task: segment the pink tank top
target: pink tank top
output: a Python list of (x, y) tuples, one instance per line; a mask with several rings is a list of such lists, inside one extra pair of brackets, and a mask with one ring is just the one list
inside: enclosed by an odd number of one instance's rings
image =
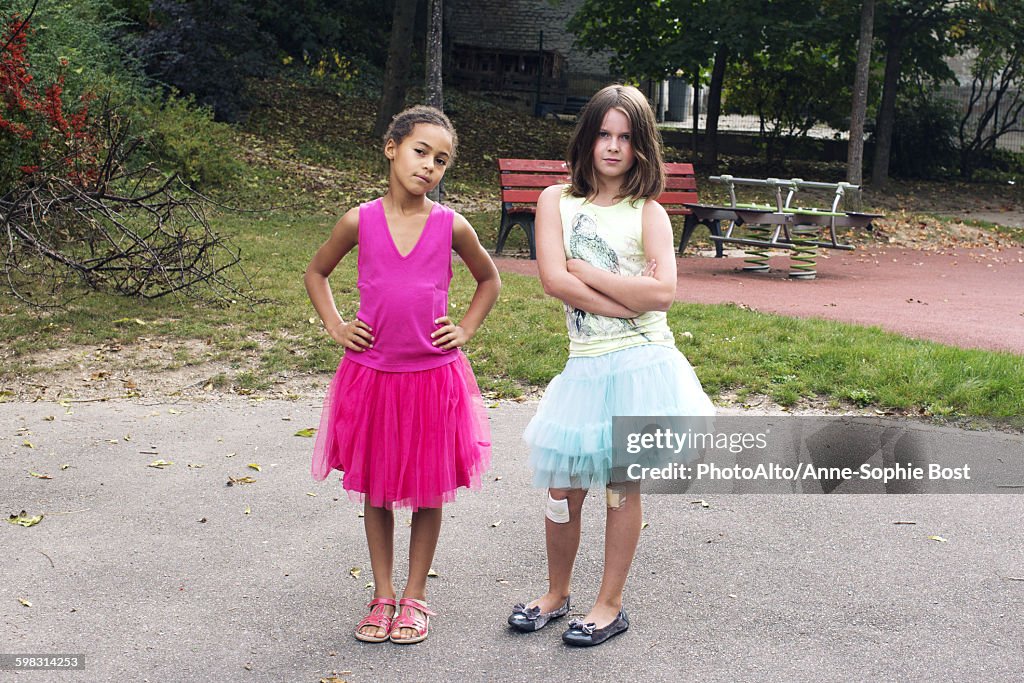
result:
[(382, 198), (360, 205), (358, 236), (358, 287), (361, 304), (357, 316), (371, 327), (375, 338), (374, 348), (360, 352), (346, 350), (345, 355), (348, 360), (382, 371), (407, 372), (437, 368), (458, 358), (457, 350), (443, 350), (433, 346), (430, 334), (440, 326), (433, 322), (448, 313), (448, 290), (452, 275), (452, 232), (454, 212), (438, 203), (433, 205), (418, 242), (406, 256), (400, 254), (388, 229)]

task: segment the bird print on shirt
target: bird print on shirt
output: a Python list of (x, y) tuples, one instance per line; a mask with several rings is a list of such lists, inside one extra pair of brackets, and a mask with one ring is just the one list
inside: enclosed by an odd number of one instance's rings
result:
[[(571, 258), (584, 260), (594, 266), (615, 274), (621, 273), (618, 253), (598, 233), (596, 222), (588, 215), (582, 212), (577, 214), (572, 218), (569, 242), (569, 252)], [(570, 334), (573, 338), (582, 339), (628, 331), (638, 331), (635, 320), (596, 315), (565, 304), (565, 307)]]

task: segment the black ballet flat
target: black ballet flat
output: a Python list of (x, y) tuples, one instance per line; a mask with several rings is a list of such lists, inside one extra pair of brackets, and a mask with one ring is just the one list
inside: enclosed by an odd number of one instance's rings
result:
[(585, 647), (598, 645), (615, 636), (627, 630), (629, 626), (628, 615), (622, 609), (611, 623), (600, 629), (595, 628), (595, 623), (585, 623), (578, 619), (571, 620), (569, 628), (562, 635), (563, 642), (570, 646)]
[(512, 612), (507, 621), (510, 626), (522, 632), (531, 632), (541, 630), (549, 621), (560, 618), (568, 614), (570, 610), (571, 595), (560, 608), (543, 614), (538, 606), (527, 608), (524, 603), (519, 603), (514, 606)]

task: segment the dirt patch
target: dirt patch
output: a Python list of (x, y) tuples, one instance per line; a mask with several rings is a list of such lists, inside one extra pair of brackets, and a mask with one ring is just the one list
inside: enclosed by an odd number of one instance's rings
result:
[[(138, 343), (75, 346), (19, 356), (13, 363), (16, 370), (0, 377), (0, 402), (11, 401), (93, 402), (115, 400), (165, 401), (176, 399), (192, 401), (214, 401), (233, 396), (248, 396), (262, 399), (319, 400), (323, 398), (331, 380), (331, 374), (305, 372), (269, 373), (260, 368), (259, 350), (232, 352), (233, 361), (221, 359), (210, 344), (200, 339), (141, 339)], [(539, 401), (544, 387), (522, 385), (519, 396), (509, 400), (518, 402)], [(487, 402), (497, 401), (497, 392), (482, 391)], [(255, 340), (262, 346), (271, 344), (270, 338)]]
[(1024, 186), (1018, 185), (987, 183), (969, 183), (953, 180), (949, 181), (892, 181), (882, 192), (869, 186), (863, 191), (866, 204), (888, 211), (902, 210), (907, 212), (949, 216), (960, 219), (972, 219), (978, 214), (986, 214), (1005, 219), (990, 221), (1002, 225), (1017, 225), (1024, 214)]
[[(896, 247), (943, 253), (956, 249), (979, 249), (1000, 250), (1018, 248), (1022, 243), (1010, 235), (958, 221), (947, 221), (906, 211), (893, 211), (875, 222), (872, 231), (863, 231), (847, 234), (853, 244)], [(1024, 223), (1024, 213), (1018, 214), (1005, 214), (1006, 218)], [(998, 223), (1012, 228), (1011, 223)], [(979, 217), (964, 220), (984, 220)]]
[(16, 362), (24, 370), (16, 375), (0, 378), (0, 396), (5, 400), (30, 401), (99, 401), (121, 399), (161, 399), (215, 400), (226, 395), (258, 395), (277, 398), (298, 398), (323, 394), (330, 378), (325, 376), (299, 373), (270, 376), (258, 372), (258, 352), (236, 352), (234, 361), (220, 360), (208, 342), (191, 339), (144, 339), (134, 344), (105, 344), (97, 346), (78, 346), (40, 352), (19, 357)]
[[(199, 340), (146, 340), (132, 345), (106, 344), (44, 351), (19, 358), (19, 363), (29, 371), (17, 377), (0, 379), (0, 401), (36, 402), (41, 401), (69, 404), (114, 401), (149, 401), (165, 403), (170, 400), (210, 402), (239, 397), (261, 399), (318, 400), (325, 396), (331, 377), (325, 374), (262, 375), (270, 385), (257, 388), (238, 386), (237, 377), (256, 370), (257, 360), (254, 353), (242, 363), (211, 359), (181, 362), (183, 354), (198, 360), (211, 353), (209, 344)], [(812, 415), (832, 414), (879, 415), (878, 411), (845, 404), (837, 407), (831, 399), (803, 398), (794, 406), (784, 406), (763, 395), (739, 397), (734, 391), (719, 395), (715, 402), (725, 415), (746, 413)], [(544, 387), (523, 386), (521, 396), (499, 400), (490, 392), (483, 392), (486, 402), (492, 406), (502, 402), (537, 403), (543, 395)]]

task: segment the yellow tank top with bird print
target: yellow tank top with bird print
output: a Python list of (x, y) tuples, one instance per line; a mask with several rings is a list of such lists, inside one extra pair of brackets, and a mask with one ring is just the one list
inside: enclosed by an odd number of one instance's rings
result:
[[(560, 210), (566, 259), (580, 259), (606, 271), (625, 276), (641, 276), (646, 265), (641, 220), (644, 200), (637, 200), (634, 205), (627, 199), (607, 207), (595, 205), (584, 198), (569, 195), (567, 185), (560, 199)], [(675, 347), (674, 337), (668, 325), (666, 313), (662, 311), (647, 311), (630, 320), (593, 314), (564, 303), (570, 346), (569, 357), (596, 356), (643, 344), (654, 344)]]

